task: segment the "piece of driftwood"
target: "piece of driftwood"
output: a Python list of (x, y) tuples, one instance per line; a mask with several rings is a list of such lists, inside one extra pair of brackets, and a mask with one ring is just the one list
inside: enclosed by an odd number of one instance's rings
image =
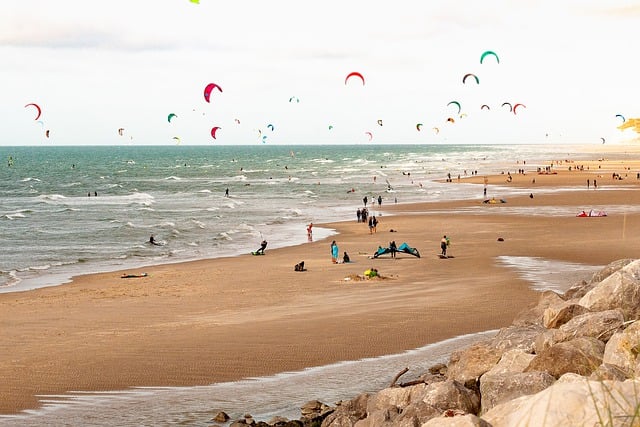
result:
[(396, 375), (393, 379), (389, 387), (389, 388), (397, 386), (396, 385), (396, 383), (399, 378), (407, 372), (409, 371), (409, 368), (405, 368), (397, 374)]

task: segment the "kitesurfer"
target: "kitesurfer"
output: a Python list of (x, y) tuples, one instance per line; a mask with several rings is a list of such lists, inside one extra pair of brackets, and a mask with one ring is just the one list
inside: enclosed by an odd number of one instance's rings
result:
[(263, 240), (259, 249), (255, 251), (255, 254), (259, 254), (264, 255), (264, 252), (267, 246), (268, 242), (265, 240)]

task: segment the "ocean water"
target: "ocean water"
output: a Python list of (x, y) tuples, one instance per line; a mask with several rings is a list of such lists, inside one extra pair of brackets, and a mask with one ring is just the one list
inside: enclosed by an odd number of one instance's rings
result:
[[(110, 147), (0, 147), (0, 158), (14, 161), (0, 166), (0, 292), (12, 292), (62, 284), (75, 274), (138, 267), (151, 264), (236, 255), (256, 249), (262, 238), (268, 239), (270, 248), (306, 242), (306, 223), (355, 219), (355, 211), (365, 195), (370, 199), (383, 196), (383, 204), (482, 197), (482, 186), (467, 184), (454, 185), (434, 182), (447, 176), (496, 173), (517, 170), (526, 159), (528, 169), (546, 165), (549, 160), (592, 158), (577, 147), (504, 145), (432, 146), (302, 146)], [(494, 331), (455, 338), (396, 355), (356, 361), (350, 361), (267, 377), (201, 387), (139, 388), (101, 393), (74, 391), (56, 396), (39, 396), (42, 407), (13, 416), (0, 416), (0, 425), (34, 426), (39, 425), (182, 425), (207, 426), (217, 410), (225, 410), (237, 419), (247, 412), (264, 421), (275, 415), (299, 418), (299, 405), (314, 398), (329, 403), (385, 387), (397, 372), (406, 366), (412, 370), (402, 380), (421, 373), (434, 363), (446, 361), (451, 351), (493, 334)], [(567, 282), (566, 265), (533, 258), (497, 258), (496, 263), (519, 270), (524, 279), (535, 280), (530, 271), (545, 271), (532, 285), (535, 290), (558, 289)], [(570, 265), (571, 274), (582, 277), (595, 271), (596, 266)], [(321, 238), (334, 232), (314, 227), (314, 238)], [(504, 196), (524, 191), (505, 187), (496, 189)], [(151, 233), (162, 246), (147, 244)]]
[[(383, 204), (480, 197), (482, 189), (472, 184), (452, 186), (433, 181), (451, 176), (494, 173), (523, 167), (517, 161), (530, 160), (526, 167), (535, 167), (534, 160), (577, 159), (583, 156), (578, 147), (507, 145), (421, 145), (279, 146), (260, 145), (256, 146), (158, 146), (0, 147), (0, 159), (7, 159), (0, 169), (0, 245), (3, 249), (0, 261), (0, 292), (19, 291), (64, 283), (77, 274), (140, 267), (151, 264), (238, 255), (256, 249), (263, 238), (269, 241), (269, 249), (306, 241), (306, 223), (352, 219), (364, 196), (370, 200), (382, 196)], [(315, 239), (328, 236), (333, 232), (315, 227)], [(151, 234), (162, 246), (147, 244)]]

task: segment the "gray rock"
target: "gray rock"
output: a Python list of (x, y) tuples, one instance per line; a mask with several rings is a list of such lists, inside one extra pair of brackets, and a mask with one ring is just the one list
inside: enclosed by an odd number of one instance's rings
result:
[(485, 374), (480, 378), (481, 407), (483, 413), (497, 405), (522, 396), (535, 394), (547, 388), (555, 382), (555, 377), (546, 372), (536, 371), (531, 372), (494, 374), (494, 375)]
[(577, 375), (566, 374), (550, 387), (532, 396), (524, 396), (496, 406), (483, 415), (483, 419), (495, 427), (518, 426), (628, 426), (637, 425), (637, 409), (640, 404), (639, 398), (640, 382), (630, 380), (623, 382), (601, 381), (590, 381)]
[(546, 372), (557, 378), (566, 373), (572, 372), (581, 375), (590, 375), (602, 362), (605, 346), (603, 342), (591, 337), (581, 337), (556, 344), (536, 355), (524, 372), (539, 371)]
[(625, 320), (637, 320), (640, 315), (640, 260), (636, 260), (628, 264), (599, 283), (579, 300), (579, 303), (592, 311), (601, 311), (619, 308), (623, 311)]
[(534, 344), (536, 337), (546, 329), (538, 324), (529, 324), (527, 325), (513, 325), (501, 329), (490, 341), (491, 345), (496, 349), (503, 351), (513, 349), (520, 349), (529, 353), (533, 352)]

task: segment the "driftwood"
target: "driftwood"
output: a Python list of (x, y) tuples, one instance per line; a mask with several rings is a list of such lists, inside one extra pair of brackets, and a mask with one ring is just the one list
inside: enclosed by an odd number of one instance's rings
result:
[(409, 371), (409, 368), (405, 368), (397, 374), (396, 375), (389, 386), (389, 388), (395, 387), (398, 379), (407, 372)]

